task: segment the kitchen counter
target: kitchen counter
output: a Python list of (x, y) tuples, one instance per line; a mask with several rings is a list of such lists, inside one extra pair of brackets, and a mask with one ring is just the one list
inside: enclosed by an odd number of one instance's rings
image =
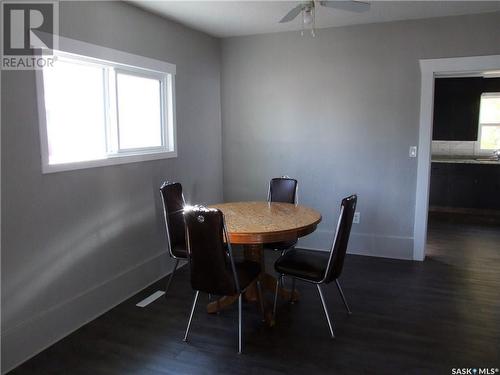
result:
[(472, 164), (481, 164), (500, 165), (500, 161), (493, 159), (490, 160), (486, 157), (481, 157), (475, 158), (467, 156), (456, 156), (452, 157), (440, 155), (433, 155), (431, 159), (431, 163), (449, 163)]

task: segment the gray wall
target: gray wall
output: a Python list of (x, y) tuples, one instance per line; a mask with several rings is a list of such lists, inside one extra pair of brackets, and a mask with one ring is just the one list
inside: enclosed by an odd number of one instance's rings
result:
[(167, 255), (158, 191), (161, 181), (168, 179), (182, 181), (188, 201), (211, 203), (222, 200), (221, 126), (220, 107), (220, 41), (150, 14), (122, 2), (74, 3), (61, 3), (60, 15), (61, 35), (177, 64), (176, 88), (178, 144), (179, 158), (42, 175), (41, 168), (34, 72), (2, 72), (2, 259), (2, 371), (7, 370), (168, 272), (173, 266)]
[(408, 158), (409, 147), (418, 143), (420, 87), (419, 59), (500, 54), (500, 13), (356, 26), (318, 30), (316, 39), (293, 32), (224, 39), (222, 47), (222, 87), (224, 190), (225, 201), (265, 199), (267, 182), (271, 177), (286, 174), (298, 178), (300, 202), (321, 211), (324, 219), (317, 231), (300, 242), (302, 246), (325, 250), (330, 246), (341, 197), (351, 193), (359, 193), (358, 209), (361, 213), (361, 223), (354, 226), (349, 252), (354, 253), (408, 259), (412, 258), (417, 159)]

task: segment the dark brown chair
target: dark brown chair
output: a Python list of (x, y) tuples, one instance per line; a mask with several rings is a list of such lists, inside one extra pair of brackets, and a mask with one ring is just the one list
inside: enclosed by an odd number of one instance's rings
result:
[(287, 176), (281, 176), (283, 177), (276, 178), (272, 178), (269, 184), (268, 195), (268, 202), (277, 202), (297, 204), (298, 202), (298, 183), (296, 179), (293, 179)]
[(322, 290), (321, 285), (335, 281), (343, 302), (349, 314), (351, 313), (339, 281), (343, 266), (357, 201), (357, 195), (352, 195), (342, 200), (340, 214), (333, 243), (330, 252), (325, 252), (294, 249), (287, 252), (278, 259), (275, 263), (275, 269), (280, 275), (277, 282), (273, 311), (274, 318), (276, 314), (276, 309), (279, 280), (284, 276), (289, 276), (296, 279), (316, 284), (321, 301), (326, 317), (332, 338), (334, 338), (333, 328), (327, 308)]
[(238, 353), (242, 352), (242, 294), (250, 284), (256, 281), (260, 301), (262, 301), (261, 287), (257, 278), (261, 271), (260, 263), (245, 260), (236, 262), (233, 257), (232, 250), (225, 224), (223, 213), (217, 209), (208, 209), (199, 205), (185, 210), (184, 215), (186, 230), (187, 246), (192, 288), (196, 291), (185, 334), (184, 340), (186, 342), (198, 297), (200, 291), (215, 295), (228, 296), (238, 295), (238, 315), (239, 319), (238, 338)]
[[(268, 202), (276, 202), (296, 204), (298, 203), (298, 183), (296, 179), (293, 179), (287, 176), (283, 176), (281, 177), (271, 179), (268, 190)], [(297, 242), (297, 239), (289, 241), (277, 242), (264, 244), (264, 248), (283, 252), (295, 246)]]
[[(298, 204), (298, 180), (286, 176), (282, 176), (277, 178), (272, 178), (269, 183), (267, 200), (270, 202), (276, 202)], [(263, 245), (264, 249), (276, 251), (280, 251), (282, 256), (286, 250), (294, 248), (297, 243), (297, 239), (292, 239), (294, 240), (269, 243)], [(294, 293), (295, 285), (295, 281), (293, 278), (292, 283), (291, 303)]]
[(160, 191), (162, 200), (169, 255), (175, 260), (174, 268), (166, 284), (165, 296), (168, 290), (175, 272), (181, 259), (187, 259), (187, 250), (185, 240), (185, 229), (183, 213), (185, 204), (184, 197), (182, 191), (182, 185), (177, 182), (171, 182), (165, 181), (160, 188)]

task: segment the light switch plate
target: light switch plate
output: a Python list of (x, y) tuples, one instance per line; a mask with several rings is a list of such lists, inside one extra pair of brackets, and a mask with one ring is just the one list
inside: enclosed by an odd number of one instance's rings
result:
[(360, 212), (355, 212), (354, 216), (353, 217), (353, 223), (355, 224), (359, 224), (360, 222)]
[(409, 157), (414, 158), (418, 157), (417, 156), (417, 146), (410, 146), (409, 153)]

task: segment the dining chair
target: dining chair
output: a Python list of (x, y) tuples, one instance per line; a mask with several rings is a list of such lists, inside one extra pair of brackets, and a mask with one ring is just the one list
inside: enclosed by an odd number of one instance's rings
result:
[(187, 259), (187, 252), (185, 238), (185, 227), (183, 214), (185, 203), (184, 197), (182, 191), (182, 185), (177, 182), (171, 182), (165, 181), (160, 188), (160, 192), (162, 200), (165, 225), (169, 255), (175, 260), (174, 268), (169, 278), (168, 278), (165, 290), (165, 295), (166, 295), (175, 272), (181, 259)]
[(275, 269), (280, 275), (276, 284), (276, 287), (273, 310), (273, 321), (275, 321), (279, 280), (286, 275), (296, 279), (311, 283), (316, 284), (317, 288), (330, 331), (331, 337), (335, 338), (331, 320), (329, 315), (321, 286), (330, 282), (335, 281), (336, 285), (348, 314), (352, 314), (340, 284), (339, 279), (342, 271), (357, 201), (357, 195), (352, 195), (343, 199), (341, 205), (340, 213), (332, 246), (330, 252), (325, 252), (297, 249), (290, 250), (280, 257), (275, 263)]
[[(269, 202), (276, 202), (298, 204), (298, 181), (288, 176), (280, 176), (282, 177), (273, 178), (269, 181), (267, 200)], [(297, 243), (297, 239), (292, 239), (294, 240), (269, 243), (263, 245), (264, 249), (276, 251), (280, 251), (282, 256), (286, 250), (294, 248)], [(290, 302), (293, 302), (293, 298), (295, 287), (295, 282), (292, 278), (292, 291), (290, 295)]]
[[(298, 183), (296, 179), (293, 179), (287, 176), (283, 176), (276, 178), (272, 178), (269, 183), (267, 200), (270, 202), (276, 202), (298, 204)], [(298, 240), (294, 239), (295, 240), (287, 241), (268, 243), (264, 244), (264, 248), (267, 249), (283, 252), (295, 246)]]
[(270, 202), (277, 202), (298, 204), (298, 181), (288, 176), (282, 176), (277, 178), (272, 178), (269, 183), (267, 200)]
[(261, 267), (259, 263), (246, 260), (234, 261), (232, 249), (222, 211), (201, 206), (196, 206), (185, 210), (184, 215), (185, 220), (188, 261), (191, 277), (191, 286), (195, 291), (195, 295), (183, 341), (187, 341), (189, 331), (198, 297), (200, 291), (215, 295), (226, 296), (238, 296), (238, 353), (242, 353), (242, 293), (252, 284), (256, 281), (259, 301), (262, 312), (264, 314), (261, 285), (257, 278), (261, 271)]

